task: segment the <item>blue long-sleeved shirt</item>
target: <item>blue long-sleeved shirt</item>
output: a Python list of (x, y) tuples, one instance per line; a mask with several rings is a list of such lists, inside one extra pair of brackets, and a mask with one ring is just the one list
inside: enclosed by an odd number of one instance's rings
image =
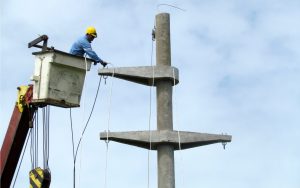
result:
[(96, 62), (102, 62), (102, 61), (98, 55), (92, 50), (91, 43), (88, 41), (86, 36), (82, 36), (84, 37), (80, 37), (72, 46), (70, 50), (70, 54), (81, 56), (84, 56), (85, 53), (92, 59)]

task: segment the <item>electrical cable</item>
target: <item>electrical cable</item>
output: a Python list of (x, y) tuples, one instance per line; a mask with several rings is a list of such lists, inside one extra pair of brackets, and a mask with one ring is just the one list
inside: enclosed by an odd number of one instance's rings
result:
[(49, 171), (49, 164), (50, 148), (50, 106), (47, 106), (48, 110), (47, 111), (47, 118), (48, 116), (47, 123), (47, 168)]
[(157, 6), (157, 10), (159, 10), (159, 7), (162, 6), (168, 6), (174, 8), (175, 8), (184, 12), (186, 11), (186, 10), (176, 6), (170, 4), (162, 3), (163, 4), (158, 4)]
[(79, 147), (81, 143), (82, 139), (87, 127), (94, 110), (94, 109), (97, 99), (100, 87), (102, 78), (102, 76), (100, 76), (100, 77), (97, 88), (96, 94), (92, 108), (90, 114), (82, 132), (82, 133), (76, 148), (76, 153), (75, 150), (74, 140), (73, 127), (72, 122), (72, 118), (71, 107), (70, 110), (70, 114), (71, 130), (72, 136), (73, 154), (73, 164), (74, 162), (73, 171), (73, 187), (75, 188), (76, 184), (75, 182), (76, 174), (76, 159), (78, 152)]
[[(84, 78), (83, 93), (82, 98), (83, 96), (82, 109), (83, 107), (82, 118), (82, 126), (84, 126), (85, 119), (86, 105), (85, 106), (86, 98), (86, 92), (85, 88), (87, 87), (86, 76)], [(80, 187), (81, 183), (81, 170), (82, 160), (82, 156), (83, 140), (82, 142), (82, 146), (80, 148), (80, 154), (79, 163), (79, 167), (78, 172), (79, 170), (78, 177), (78, 187)], [(85, 63), (85, 72), (87, 76), (88, 67), (87, 56), (87, 54), (84, 55)]]
[(73, 159), (73, 187), (75, 188), (75, 179), (76, 175), (75, 172), (76, 174), (75, 165), (75, 161), (74, 146), (74, 136), (73, 127), (72, 118), (72, 114), (71, 107), (69, 111), (70, 121), (71, 133), (72, 139), (72, 143)]
[(46, 154), (47, 154), (45, 159), (46, 161), (46, 168), (49, 169), (49, 149), (50, 133), (50, 128), (49, 130), (50, 124), (50, 108), (49, 104), (46, 108), (46, 116), (47, 114), (46, 120), (46, 124), (47, 122), (46, 127)]
[(21, 159), (19, 163), (18, 169), (15, 177), (14, 182), (12, 187), (14, 188), (16, 181), (18, 177), (19, 171), (22, 164), (23, 159), (27, 146), (29, 138), (31, 134), (31, 131), (30, 131), (26, 138), (25, 144), (25, 148), (23, 149)]
[(46, 109), (44, 108), (46, 108), (45, 106), (42, 110), (43, 124), (43, 166), (45, 170), (46, 166), (46, 159), (45, 161), (46, 153), (46, 120), (47, 122), (46, 117)]
[(38, 148), (37, 147), (37, 135), (38, 131), (37, 133), (38, 125), (38, 109), (37, 109), (34, 114), (34, 125), (32, 129), (31, 127), (31, 155), (32, 169), (36, 168), (37, 166), (37, 160), (38, 162), (37, 157), (38, 159), (37, 152)]
[(75, 154), (74, 147), (75, 147), (74, 144), (74, 134), (73, 129), (72, 114), (72, 109), (71, 107), (69, 111), (70, 123), (72, 138), (72, 144), (73, 158), (73, 162), (75, 158)]
[[(34, 169), (34, 130), (33, 128), (35, 127), (30, 128), (31, 135), (30, 133), (31, 140), (30, 151), (31, 165), (31, 169)], [(37, 115), (36, 110), (33, 115), (32, 121), (35, 123), (36, 115), (37, 117), (36, 113)]]
[(101, 80), (102, 76), (100, 76), (100, 77), (97, 90), (93, 105), (89, 116), (84, 128), (84, 129), (80, 138), (79, 142), (78, 142), (75, 154), (75, 160), (76, 162), (77, 152), (78, 154), (78, 149), (80, 145), (82, 139), (87, 127), (91, 117), (92, 116), (95, 105), (95, 104), (97, 100), (98, 95), (100, 86), (101, 84)]
[(44, 169), (49, 169), (49, 164), (48, 166), (49, 158), (49, 130), (50, 112), (50, 106), (48, 105), (42, 109), (43, 123), (43, 165)]
[[(37, 119), (37, 124), (35, 128), (35, 137), (36, 135), (35, 140), (36, 138), (35, 143), (35, 152), (36, 156), (35, 161), (35, 168), (38, 167), (38, 144), (39, 146), (38, 141), (39, 143), (38, 132), (39, 132), (38, 129), (38, 123), (39, 125), (38, 121), (38, 117)], [(37, 114), (38, 116), (38, 111)]]

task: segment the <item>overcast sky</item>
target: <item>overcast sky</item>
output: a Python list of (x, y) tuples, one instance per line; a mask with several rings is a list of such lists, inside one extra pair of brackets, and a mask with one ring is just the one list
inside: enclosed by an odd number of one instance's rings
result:
[[(98, 36), (91, 45), (101, 58), (114, 64), (115, 67), (146, 66), (151, 65), (151, 31), (154, 26), (155, 15), (161, 12), (169, 12), (171, 19), (171, 35), (172, 65), (179, 69), (180, 83), (173, 90), (173, 103), (174, 129), (188, 131), (219, 134), (226, 133), (234, 136), (224, 151), (221, 144), (216, 144), (175, 152), (176, 187), (187, 188), (203, 187), (208, 188), (267, 188), (300, 188), (300, 156), (299, 142), (300, 134), (300, 0), (253, 0), (249, 1), (227, 0), (150, 1), (92, 0), (79, 1), (63, 0), (26, 0), (3, 0), (1, 4), (1, 103), (0, 114), (1, 130), (0, 139), (2, 143), (17, 96), (17, 86), (30, 84), (30, 78), (34, 69), (34, 57), (31, 53), (40, 49), (28, 49), (26, 44), (44, 33), (49, 36), (49, 46), (68, 52), (72, 43), (85, 32), (86, 27), (91, 25), (97, 28)], [(148, 187), (147, 180), (149, 170), (151, 188), (157, 187), (157, 177), (156, 152), (151, 150), (148, 170), (148, 150), (111, 142), (108, 146), (107, 172), (105, 168), (106, 160), (106, 143), (99, 140), (99, 133), (107, 129), (109, 110), (109, 92), (112, 79), (108, 78), (106, 85), (102, 82), (94, 113), (87, 128), (77, 163), (77, 187), (104, 187), (105, 173), (107, 177), (107, 188), (128, 187), (135, 188)], [(150, 109), (150, 91), (148, 87), (121, 80), (114, 79), (113, 83), (110, 125), (110, 131), (125, 131), (148, 130)], [(51, 187), (72, 187), (73, 160), (69, 113), (68, 109), (51, 107), (50, 130), (50, 159), (49, 164), (52, 174)], [(75, 143), (79, 140), (83, 126), (90, 112), (95, 95), (99, 78), (97, 71), (101, 68), (98, 64), (88, 72), (81, 102), (81, 108), (73, 109), (73, 120)], [(15, 187), (19, 188), (29, 186), (28, 172), (32, 169), (28, 145)], [(154, 88), (152, 94), (152, 106), (151, 129), (156, 129), (156, 99)], [(181, 8), (186, 11), (157, 5), (167, 3)], [(155, 52), (152, 63), (155, 64)]]

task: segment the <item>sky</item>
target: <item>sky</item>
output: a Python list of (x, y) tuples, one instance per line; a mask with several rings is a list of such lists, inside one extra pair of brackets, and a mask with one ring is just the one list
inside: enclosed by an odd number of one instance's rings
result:
[[(49, 36), (48, 45), (60, 50), (68, 52), (73, 42), (84, 33), (88, 26), (96, 27), (99, 37), (93, 41), (92, 46), (101, 58), (117, 67), (148, 66), (155, 64), (155, 44), (151, 38), (155, 15), (164, 12), (169, 13), (171, 22), (171, 48), (172, 66), (179, 68), (179, 84), (173, 88), (173, 114), (174, 130), (219, 134), (225, 133), (232, 136), (232, 142), (227, 144), (224, 151), (221, 143), (175, 152), (176, 187), (237, 188), (267, 187), (278, 188), (300, 188), (300, 159), (299, 139), (300, 135), (300, 22), (300, 0), (256, 0), (248, 1), (234, 0), (140, 1), (136, 0), (120, 1), (88, 0), (75, 2), (70, 0), (51, 0), (37, 1), (3, 0), (1, 4), (1, 36), (0, 40), (1, 56), (1, 92), (0, 119), (1, 124), (0, 139), (2, 144), (17, 96), (17, 86), (28, 85), (34, 69), (34, 57), (31, 53), (40, 49), (27, 48), (27, 44), (40, 35), (45, 34)], [(99, 133), (105, 131), (131, 131), (156, 129), (156, 104), (155, 89), (121, 80), (108, 78), (106, 84), (102, 81), (95, 108), (83, 138), (76, 165), (76, 187), (106, 187), (125, 187), (139, 188), (144, 187), (157, 187), (157, 175), (156, 152), (143, 149), (109, 141), (108, 150), (105, 142), (99, 140)], [(51, 187), (73, 187), (73, 161), (69, 109), (50, 107), (50, 153), (49, 164), (52, 175)], [(77, 143), (92, 107), (99, 79), (98, 70), (101, 66), (93, 66), (87, 74), (80, 108), (72, 109), (72, 117), (75, 143)], [(15, 187), (29, 186), (28, 173), (31, 169), (29, 145), (25, 153)], [(159, 4), (168, 4), (179, 7), (183, 10)]]

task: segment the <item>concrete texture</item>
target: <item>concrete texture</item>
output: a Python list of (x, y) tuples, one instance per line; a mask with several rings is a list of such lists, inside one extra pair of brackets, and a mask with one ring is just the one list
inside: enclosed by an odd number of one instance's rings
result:
[(175, 80), (175, 84), (179, 84), (179, 72), (177, 68), (168, 66), (142, 66), (140, 67), (123, 67), (113, 68), (103, 69), (99, 69), (98, 74), (100, 75), (107, 76), (111, 76), (133, 82), (149, 86), (156, 85), (158, 81), (166, 80), (170, 81), (174, 84), (174, 78)]
[[(171, 131), (173, 130), (172, 101), (172, 81), (159, 81), (156, 86), (157, 86), (156, 92), (157, 96), (157, 130), (164, 130)], [(156, 29), (155, 33), (156, 41), (156, 66), (171, 66), (170, 31), (170, 19), (169, 14), (165, 13), (160, 14), (156, 15)], [(174, 158), (174, 148), (172, 144), (162, 143), (157, 146), (158, 185), (158, 188), (175, 188), (175, 181)]]
[[(177, 131), (161, 130), (159, 131), (141, 131), (119, 132), (104, 132), (100, 133), (100, 140), (108, 140), (135, 146), (140, 147), (146, 149), (157, 150), (158, 145), (162, 144), (167, 145), (173, 145), (174, 150), (185, 149), (217, 143), (227, 142), (231, 142), (231, 135), (222, 135), (202, 133), (189, 132)], [(151, 143), (151, 148), (149, 147)], [(179, 146), (180, 143), (180, 148)]]
[(104, 132), (100, 133), (100, 140), (110, 140), (143, 148), (153, 150), (157, 150), (158, 182), (158, 188), (175, 188), (174, 150), (184, 149), (217, 143), (231, 142), (231, 135), (221, 135), (201, 133), (185, 132), (173, 131), (172, 93), (172, 89), (174, 85), (174, 77), (176, 85), (179, 81), (178, 69), (171, 67), (170, 31), (170, 18), (168, 13), (161, 13), (156, 16), (156, 28), (155, 32), (156, 46), (156, 66), (148, 67), (125, 67), (109, 69), (100, 69), (98, 72), (99, 75), (113, 76), (122, 79), (149, 86), (156, 85), (157, 105), (157, 131), (142, 131), (120, 132)]

